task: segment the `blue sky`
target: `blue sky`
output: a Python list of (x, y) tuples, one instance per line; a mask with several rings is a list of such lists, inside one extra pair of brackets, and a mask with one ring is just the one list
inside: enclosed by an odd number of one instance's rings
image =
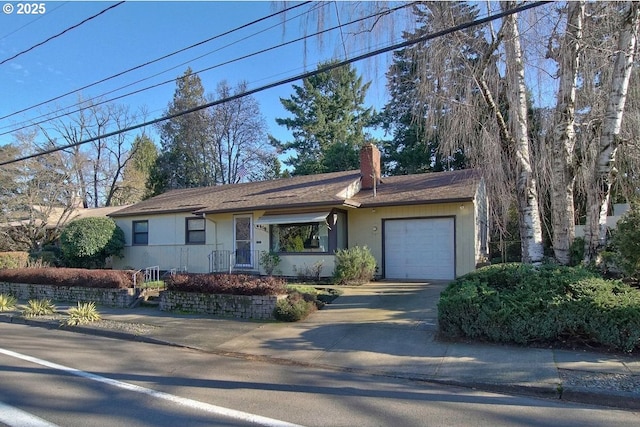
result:
[[(0, 118), (207, 39), (269, 14), (283, 7), (282, 2), (221, 2), (131, 1), (114, 8), (90, 21), (0, 66)], [(82, 91), (82, 98), (92, 98), (139, 80), (158, 74), (148, 80), (106, 96), (110, 98), (180, 76), (188, 66), (197, 71), (263, 49), (315, 32), (317, 19), (294, 16), (309, 10), (309, 4), (288, 13), (286, 18), (292, 18), (284, 31), (279, 16)], [(324, 36), (321, 45), (316, 38), (309, 39), (306, 46), (301, 42), (199, 74), (206, 91), (213, 92), (219, 81), (226, 80), (233, 86), (240, 81), (247, 80), (250, 89), (315, 69), (317, 62), (343, 56), (345, 45), (350, 55), (362, 53), (363, 44), (354, 43), (355, 36), (346, 31), (342, 35), (335, 30)], [(41, 15), (17, 15), (18, 2), (4, 0), (3, 4), (11, 3), (14, 8), (12, 14), (0, 13), (0, 62), (53, 36), (116, 3), (79, 1), (62, 2), (44, 1), (46, 12)], [(132, 111), (145, 106), (149, 119), (160, 117), (172, 98), (176, 83), (172, 82), (113, 102), (129, 106)], [(288, 139), (287, 130), (275, 124), (275, 118), (288, 115), (279, 102), (279, 97), (288, 97), (293, 91), (289, 84), (255, 94), (271, 134), (279, 138)], [(367, 103), (380, 108), (386, 100), (384, 74), (388, 65), (388, 55), (368, 63), (356, 64), (366, 80), (374, 82)], [(58, 108), (73, 105), (80, 94), (76, 93), (46, 105), (0, 120), (0, 134), (12, 129), (18, 124)], [(326, 21), (329, 26), (339, 19), (343, 24), (362, 13), (354, 6), (350, 12), (349, 3), (341, 2), (338, 11), (329, 9)], [(0, 146), (13, 141), (12, 135), (0, 135)], [(384, 35), (379, 40), (368, 38), (372, 48), (380, 47)], [(396, 35), (402, 27), (396, 23)], [(390, 25), (382, 34), (389, 35)], [(387, 25), (384, 20), (377, 25)]]

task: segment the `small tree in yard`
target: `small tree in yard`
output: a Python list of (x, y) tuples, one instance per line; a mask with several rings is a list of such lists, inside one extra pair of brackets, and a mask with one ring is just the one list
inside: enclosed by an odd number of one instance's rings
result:
[(640, 267), (640, 204), (635, 203), (630, 210), (619, 220), (613, 233), (611, 242), (615, 252), (614, 258), (617, 265), (627, 277), (639, 279)]
[(344, 285), (351, 284), (363, 284), (372, 280), (374, 276), (376, 267), (376, 263), (375, 259), (367, 247), (357, 246), (349, 249), (337, 250), (335, 257), (335, 265), (334, 280), (336, 284)]
[(74, 221), (65, 227), (60, 239), (61, 248), (65, 261), (70, 267), (93, 268), (99, 268), (104, 267), (106, 258), (110, 256), (121, 256), (125, 242), (124, 233), (111, 218), (85, 218)]

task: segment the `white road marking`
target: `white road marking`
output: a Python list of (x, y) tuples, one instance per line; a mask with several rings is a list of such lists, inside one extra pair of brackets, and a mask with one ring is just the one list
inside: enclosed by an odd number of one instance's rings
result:
[(0, 402), (0, 422), (12, 427), (60, 427), (57, 425), (49, 422), (27, 412)]
[(213, 414), (224, 416), (251, 423), (271, 427), (303, 427), (298, 425), (274, 419), (231, 409), (177, 396), (132, 384), (112, 379), (83, 371), (26, 355), (0, 348), (0, 353), (39, 365), (66, 372), (80, 377), (127, 390), (147, 395), (159, 399), (165, 400), (178, 405)]

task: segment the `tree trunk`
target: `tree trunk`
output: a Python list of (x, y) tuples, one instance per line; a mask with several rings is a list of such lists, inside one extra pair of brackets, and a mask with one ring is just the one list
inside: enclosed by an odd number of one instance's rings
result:
[(587, 215), (585, 231), (585, 262), (598, 261), (598, 254), (606, 244), (606, 221), (610, 197), (611, 186), (615, 178), (616, 170), (614, 166), (615, 158), (631, 73), (634, 62), (638, 29), (640, 22), (640, 2), (629, 2), (629, 10), (620, 30), (609, 95), (600, 136), (594, 174), (594, 183), (587, 192)]
[[(515, 143), (517, 200), (519, 217), (519, 226), (521, 239), (522, 261), (526, 263), (540, 263), (544, 256), (542, 240), (542, 233), (538, 202), (536, 183), (531, 165), (528, 131), (528, 118), (527, 89), (525, 84), (524, 67), (517, 23), (517, 15), (513, 14), (506, 17), (504, 23), (504, 42), (506, 59), (507, 97), (509, 108), (509, 119)], [(504, 11), (514, 7), (514, 2), (503, 2), (502, 7)]]
[(568, 265), (570, 261), (570, 247), (575, 236), (574, 204), (575, 162), (574, 158), (575, 136), (575, 116), (576, 90), (579, 62), (579, 51), (582, 38), (582, 29), (585, 6), (584, 1), (568, 2), (567, 9), (567, 27), (561, 48), (556, 55), (559, 62), (559, 88), (557, 98), (556, 114), (552, 148), (551, 175), (552, 241), (555, 258), (562, 264)]

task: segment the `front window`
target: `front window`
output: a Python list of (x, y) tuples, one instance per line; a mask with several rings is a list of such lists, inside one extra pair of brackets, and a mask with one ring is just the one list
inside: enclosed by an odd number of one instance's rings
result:
[(270, 248), (272, 252), (291, 253), (318, 252), (329, 252), (329, 229), (326, 223), (304, 223), (302, 224), (279, 224), (270, 226)]
[(205, 228), (205, 218), (186, 218), (186, 244), (204, 244), (206, 239)]
[(132, 239), (133, 245), (148, 245), (148, 221), (144, 221), (133, 221), (132, 226), (133, 234)]

